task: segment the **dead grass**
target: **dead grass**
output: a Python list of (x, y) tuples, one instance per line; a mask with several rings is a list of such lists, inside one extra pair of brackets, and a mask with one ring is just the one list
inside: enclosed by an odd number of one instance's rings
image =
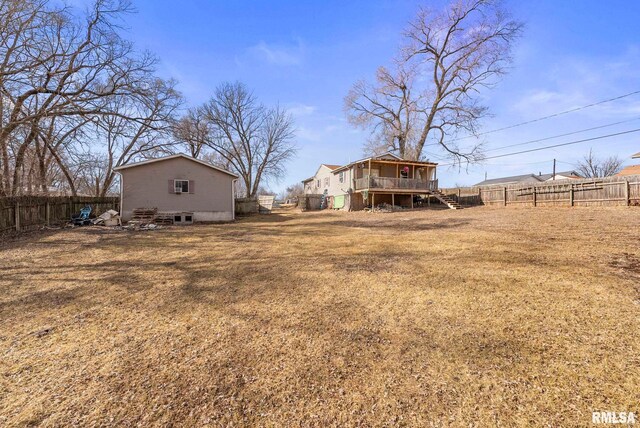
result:
[(472, 426), (588, 426), (593, 410), (640, 411), (640, 212), (636, 209), (506, 209), (476, 208), (459, 211), (431, 211), (385, 214), (349, 213), (289, 213), (247, 218), (234, 224), (185, 227), (142, 233), (109, 233), (93, 228), (32, 236), (0, 247), (0, 426), (87, 426), (103, 425), (214, 426), (325, 426), (329, 425)]

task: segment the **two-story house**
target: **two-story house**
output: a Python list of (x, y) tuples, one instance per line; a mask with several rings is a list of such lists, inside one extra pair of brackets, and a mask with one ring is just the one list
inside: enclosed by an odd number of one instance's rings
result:
[(387, 203), (394, 206), (413, 207), (414, 195), (436, 194), (438, 189), (436, 174), (436, 163), (429, 162), (405, 160), (391, 153), (386, 153), (352, 162), (343, 166), (323, 164), (319, 167), (314, 176), (303, 181), (305, 194), (326, 194), (330, 201), (328, 205), (338, 209), (357, 210), (383, 203)]

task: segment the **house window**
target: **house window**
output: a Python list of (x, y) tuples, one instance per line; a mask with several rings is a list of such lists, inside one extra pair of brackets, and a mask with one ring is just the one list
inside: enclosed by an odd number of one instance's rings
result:
[(175, 193), (189, 193), (189, 181), (187, 180), (174, 180), (174, 185)]
[(320, 188), (321, 186), (321, 181), (319, 178), (317, 181), (317, 187)]
[(340, 183), (344, 183), (344, 171), (343, 171), (339, 173), (339, 181)]
[(329, 182), (330, 184), (329, 177), (325, 177), (324, 179), (324, 183), (325, 187), (329, 187)]

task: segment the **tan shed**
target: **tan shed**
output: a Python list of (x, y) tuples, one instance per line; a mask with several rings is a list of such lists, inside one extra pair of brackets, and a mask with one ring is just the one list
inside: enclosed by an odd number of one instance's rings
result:
[(128, 221), (131, 217), (133, 210), (139, 208), (156, 208), (161, 213), (177, 214), (186, 213), (196, 222), (203, 221), (234, 221), (234, 182), (239, 176), (208, 163), (182, 154), (143, 161), (114, 168), (120, 175), (121, 216), (124, 221)]

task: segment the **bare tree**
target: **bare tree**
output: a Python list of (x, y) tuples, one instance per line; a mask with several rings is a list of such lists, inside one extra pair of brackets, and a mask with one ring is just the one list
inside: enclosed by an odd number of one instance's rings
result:
[(105, 106), (108, 99), (139, 95), (140, 85), (153, 71), (154, 59), (149, 53), (137, 54), (130, 43), (120, 37), (118, 25), (121, 15), (132, 10), (127, 0), (97, 0), (83, 20), (73, 16), (71, 8), (42, 0), (8, 0), (0, 2), (0, 111), (1, 115), (0, 142), (0, 194), (15, 195), (25, 191), (24, 175), (26, 170), (33, 170), (30, 160), (34, 150), (43, 162), (43, 133), (53, 118), (60, 117), (101, 115), (106, 114)]
[(346, 98), (346, 111), (351, 122), (372, 129), (374, 140), (378, 147), (397, 152), (400, 156), (412, 159), (425, 159), (424, 148), (429, 145), (437, 147), (456, 162), (473, 162), (482, 159), (481, 144), (466, 148), (459, 147), (454, 138), (461, 132), (476, 135), (480, 119), (487, 115), (487, 108), (479, 102), (478, 95), (482, 89), (492, 87), (506, 71), (511, 59), (512, 44), (522, 31), (522, 24), (511, 19), (497, 0), (456, 0), (440, 13), (427, 9), (420, 9), (416, 18), (404, 33), (405, 43), (391, 72), (384, 68), (378, 70), (376, 86), (357, 83)]
[(113, 186), (116, 175), (113, 168), (129, 163), (137, 159), (152, 157), (173, 143), (169, 140), (174, 116), (181, 103), (181, 97), (175, 88), (176, 82), (152, 77), (150, 82), (142, 82), (140, 89), (135, 92), (134, 96), (113, 97), (106, 107), (104, 113), (96, 116), (96, 137), (102, 144), (101, 154), (103, 171), (101, 175), (100, 185), (96, 189), (96, 196), (104, 196)]
[(294, 183), (294, 184), (287, 186), (281, 195), (283, 200), (292, 199), (298, 198), (304, 194), (304, 187), (302, 183)]
[(187, 111), (186, 115), (179, 119), (173, 126), (173, 135), (176, 141), (184, 146), (191, 157), (198, 158), (204, 155), (204, 150), (206, 146), (205, 142), (210, 134), (209, 124), (204, 114), (203, 109), (193, 108)]
[(356, 83), (349, 92), (345, 100), (345, 105), (349, 122), (358, 127), (371, 129), (371, 138), (365, 151), (377, 154), (389, 151), (398, 152), (401, 157), (417, 158), (418, 154), (412, 152), (419, 134), (421, 118), (419, 111), (422, 100), (421, 95), (413, 91), (416, 78), (416, 70), (407, 63), (400, 61), (396, 61), (394, 73), (385, 67), (379, 67), (376, 73), (376, 84), (372, 85), (363, 80)]
[(616, 156), (612, 156), (605, 158), (599, 158), (593, 155), (592, 149), (590, 149), (589, 153), (582, 158), (576, 165), (576, 169), (582, 177), (589, 178), (593, 178), (613, 176), (622, 169), (623, 160)]
[(200, 109), (207, 121), (209, 130), (204, 143), (218, 155), (220, 160), (228, 165), (234, 172), (239, 173), (248, 197), (257, 196), (262, 185), (273, 179), (277, 180), (283, 176), (286, 163), (295, 155), (296, 149), (293, 143), (294, 133), (292, 118), (282, 109), (278, 107), (269, 108), (258, 102), (255, 96), (242, 83), (224, 83), (217, 88), (213, 97)]

